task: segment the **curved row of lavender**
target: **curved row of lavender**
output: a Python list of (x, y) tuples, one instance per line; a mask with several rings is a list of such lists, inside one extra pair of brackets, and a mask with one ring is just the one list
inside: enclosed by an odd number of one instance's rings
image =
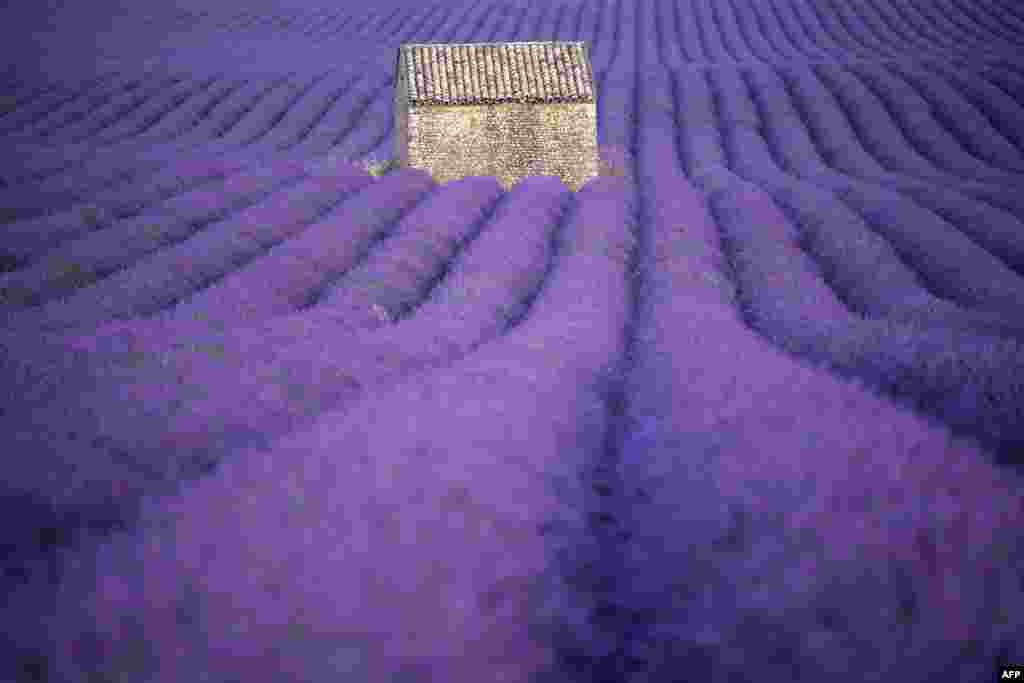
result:
[[(1024, 11), (1009, 0), (682, 0), (378, 2), (367, 8), (309, 0), (73, 5), (52, 0), (0, 11), (12, 64), (0, 77), (0, 435), (4, 447), (0, 680), (74, 682), (578, 681), (583, 682), (989, 680), (997, 665), (1024, 658), (1024, 538), (1020, 532), (1024, 404)], [(528, 178), (506, 193), (494, 178), (470, 177), (440, 186), (421, 170), (372, 171), (391, 152), (393, 51), (402, 43), (550, 40), (587, 40), (599, 87), (598, 130), (609, 171), (574, 194), (555, 178)]]

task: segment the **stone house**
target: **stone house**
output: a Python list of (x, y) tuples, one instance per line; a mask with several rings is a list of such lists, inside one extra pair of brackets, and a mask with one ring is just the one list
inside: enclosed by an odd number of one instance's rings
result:
[(394, 95), (395, 165), (425, 169), (440, 183), (471, 175), (495, 176), (506, 189), (529, 175), (555, 175), (574, 191), (598, 174), (596, 95), (586, 45), (582, 42), (516, 42), (465, 44), (402, 44), (397, 53)]

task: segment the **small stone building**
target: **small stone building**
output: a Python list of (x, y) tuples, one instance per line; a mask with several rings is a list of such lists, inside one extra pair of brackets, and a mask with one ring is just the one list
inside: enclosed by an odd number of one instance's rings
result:
[(403, 44), (398, 49), (394, 92), (395, 160), (398, 166), (426, 169), (439, 184), (470, 175), (495, 176), (507, 190), (527, 175), (557, 175), (573, 192), (598, 173), (596, 96), (586, 45), (582, 42), (517, 42), (465, 44)]

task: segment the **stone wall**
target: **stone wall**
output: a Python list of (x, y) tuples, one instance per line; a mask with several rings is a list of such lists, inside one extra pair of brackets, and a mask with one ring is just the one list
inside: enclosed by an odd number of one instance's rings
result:
[(507, 190), (527, 175), (557, 175), (573, 192), (598, 174), (596, 107), (595, 103), (495, 103), (484, 105), (433, 105), (409, 108), (400, 88), (396, 88), (395, 100), (395, 156), (400, 166), (419, 168), (428, 171), (439, 184), (470, 175), (495, 176)]

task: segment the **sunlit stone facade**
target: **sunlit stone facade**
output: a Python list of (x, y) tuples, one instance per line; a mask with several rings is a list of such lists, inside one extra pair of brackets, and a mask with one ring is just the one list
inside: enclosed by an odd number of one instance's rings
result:
[(507, 189), (529, 175), (555, 175), (574, 191), (598, 174), (596, 96), (586, 46), (583, 42), (525, 42), (519, 43), (449, 44), (408, 44), (400, 46), (396, 63), (395, 94), (395, 158), (399, 166), (425, 169), (440, 183), (471, 175), (494, 175)]

